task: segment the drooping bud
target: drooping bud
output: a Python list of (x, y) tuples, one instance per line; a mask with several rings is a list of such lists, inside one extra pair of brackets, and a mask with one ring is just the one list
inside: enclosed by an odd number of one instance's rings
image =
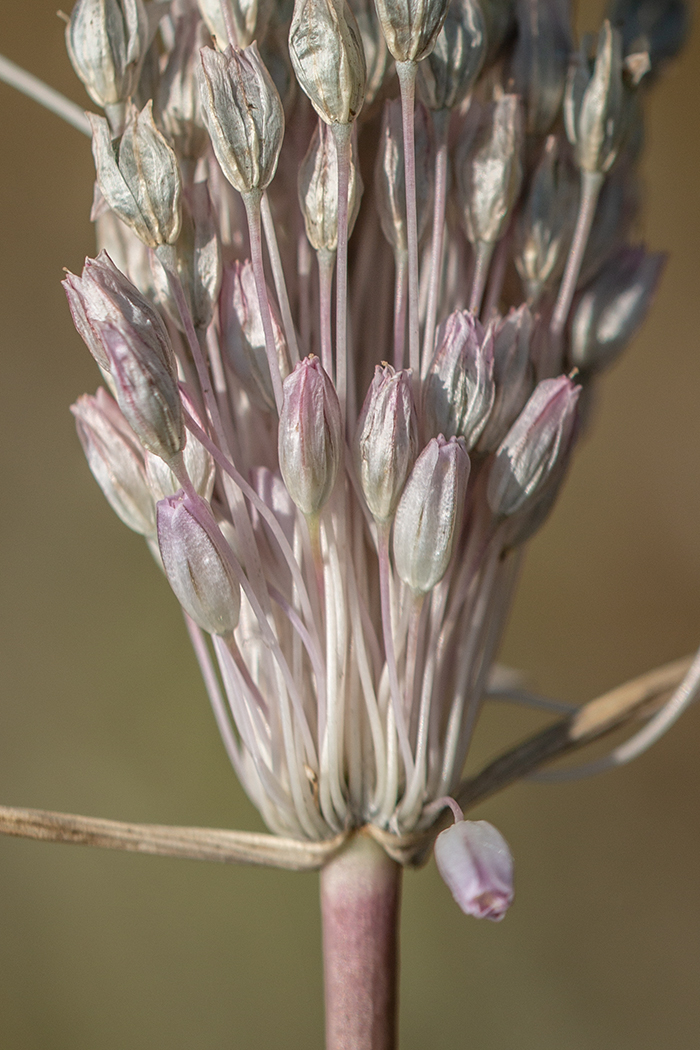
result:
[(212, 634), (231, 635), (237, 626), (240, 608), (240, 587), (231, 566), (232, 555), (207, 503), (200, 499), (195, 501), (180, 491), (175, 496), (164, 499), (156, 505), (158, 542), (165, 573), (178, 600), (190, 617), (204, 630)]
[(449, 0), (375, 0), (380, 21), (390, 53), (397, 62), (406, 62), (417, 63), (430, 54), (434, 47), (446, 16)]
[[(380, 140), (375, 167), (375, 188), (380, 221), (385, 237), (398, 257), (407, 253), (407, 236), (405, 190), (405, 175), (401, 103), (399, 99), (385, 103)], [(432, 155), (428, 113), (423, 105), (417, 104), (415, 108), (415, 156), (417, 225), (419, 242), (425, 232), (431, 212), (431, 203), (433, 187), (434, 163)]]
[(621, 34), (606, 20), (600, 30), (595, 64), (591, 73), (584, 43), (581, 53), (573, 62), (569, 70), (564, 101), (564, 116), (567, 135), (575, 150), (576, 160), (581, 170), (590, 173), (606, 173), (614, 162), (628, 125), (629, 91), (623, 84), (622, 49)]
[(529, 305), (536, 304), (544, 288), (562, 274), (565, 265), (566, 253), (575, 225), (578, 203), (578, 180), (574, 178), (565, 159), (561, 157), (557, 137), (552, 135), (547, 138), (540, 162), (532, 178), (528, 196), (517, 222), (515, 264), (526, 288)]
[(152, 102), (148, 102), (140, 114), (135, 106), (130, 107), (125, 130), (121, 138), (112, 142), (109, 126), (106, 120), (93, 114), (88, 114), (93, 134), (93, 153), (97, 170), (97, 180), (105, 200), (123, 222), (130, 226), (145, 244), (152, 248), (176, 242), (180, 229), (180, 211), (181, 177), (176, 155), (153, 121)]
[(295, 0), (294, 9), (289, 36), (290, 55), (297, 80), (321, 119), (331, 125), (346, 125), (352, 123), (362, 108), (365, 93), (366, 73), (365, 53), (359, 28), (355, 17), (346, 0)]
[(389, 61), (389, 54), (378, 18), (374, 0), (347, 0), (356, 19), (363, 44), (366, 66), (366, 81), (363, 111), (368, 112), (382, 85)]
[(532, 329), (532, 317), (527, 306), (523, 305), (516, 309), (512, 307), (507, 316), (492, 323), (491, 328), (493, 343), (493, 375), (496, 392), (494, 403), (485, 428), (478, 443), (478, 451), (490, 452), (495, 450), (520, 412), (532, 391), (533, 381), (530, 359), (530, 344)]
[(650, 306), (665, 263), (664, 253), (647, 254), (643, 247), (628, 247), (619, 252), (604, 268), (591, 285), (584, 291), (574, 313), (571, 329), (570, 357), (572, 364), (583, 370), (599, 370), (609, 365), (624, 348), (643, 322)]
[(557, 116), (562, 100), (572, 45), (570, 0), (517, 0), (518, 35), (512, 61), (512, 74), (515, 92), (521, 95), (525, 108), (527, 133), (542, 135), (547, 133)]
[(284, 400), (279, 422), (278, 437), (278, 450), (280, 470), (290, 496), (299, 509), (306, 515), (315, 515), (327, 501), (331, 494), (341, 460), (343, 443), (340, 404), (333, 384), (316, 357), (311, 355), (298, 363), (293, 372), (283, 381)]
[(261, 192), (270, 184), (275, 173), (284, 134), (284, 112), (279, 94), (259, 54), (256, 43), (242, 50), (229, 47), (222, 53), (209, 48), (202, 49), (198, 73), (204, 119), (209, 131), (216, 157), (227, 179), (242, 194)]
[(464, 437), (467, 451), (475, 446), (486, 424), (493, 405), (495, 393), (493, 374), (493, 339), (491, 333), (486, 333), (477, 318), (468, 311), (454, 311), (439, 327), (436, 342), (436, 351), (423, 387), (423, 416), (426, 434), (434, 437), (441, 433), (446, 437), (459, 436)]
[[(338, 236), (338, 181), (337, 152), (334, 136), (328, 125), (319, 119), (306, 155), (300, 166), (298, 177), (298, 194), (308, 240), (316, 251), (336, 252)], [(363, 187), (358, 161), (356, 144), (352, 142), (350, 155), (348, 197), (348, 239), (351, 235), (359, 210)]]
[(505, 93), (486, 110), (482, 124), (466, 156), (460, 155), (457, 162), (457, 182), (468, 239), (473, 245), (496, 242), (503, 233), (513, 205), (519, 193), (522, 179), (523, 116), (519, 96)]
[(569, 451), (576, 418), (576, 408), (581, 388), (565, 375), (540, 381), (520, 414), (499, 447), (492, 466), (487, 485), (487, 500), (495, 517), (507, 517), (517, 512), (543, 488), (555, 469), (565, 458)]
[(488, 822), (460, 820), (437, 836), (434, 849), (436, 864), (442, 877), (462, 911), (477, 918), (487, 918), (493, 921), (501, 921), (513, 900), (513, 859), (506, 841), (497, 829)]
[(93, 101), (103, 109), (124, 102), (134, 94), (138, 83), (142, 65), (150, 40), (149, 20), (143, 0), (78, 0), (73, 9), (66, 31), (66, 41), (69, 57), (74, 69)]
[(451, 0), (442, 29), (437, 38), (434, 49), (418, 67), (417, 81), (422, 99), (431, 110), (453, 109), (459, 106), (468, 96), (481, 69), (486, 47), (485, 25), (481, 10), (475, 0)]
[(395, 567), (400, 578), (418, 595), (428, 593), (442, 578), (447, 570), (451, 556), (455, 537), (459, 529), (471, 463), (463, 439), (453, 437), (447, 442), (441, 434), (431, 440), (417, 459), (398, 505), (394, 522), (393, 545)]
[(157, 108), (162, 126), (179, 156), (187, 160), (196, 160), (205, 153), (208, 143), (208, 137), (201, 110), (200, 95), (196, 74), (200, 49), (204, 47), (208, 39), (205, 26), (194, 11), (176, 20), (175, 29), (175, 42), (159, 84)]
[(407, 477), (413, 466), (418, 450), (418, 434), (416, 413), (412, 395), (410, 370), (395, 371), (390, 365), (377, 366), (359, 418), (355, 442), (358, 477), (369, 509), (377, 521), (386, 522), (393, 517)]
[[(220, 314), (223, 351), (231, 368), (255, 405), (267, 411), (275, 412), (275, 400), (266, 352), (264, 331), (251, 260), (245, 260), (225, 269), (220, 298)], [(273, 331), (281, 375), (285, 377), (290, 372), (285, 338), (273, 301), (269, 295), (271, 308)]]
[(75, 418), (77, 432), (91, 471), (115, 513), (132, 530), (145, 536), (152, 536), (155, 531), (155, 506), (146, 478), (143, 451), (117, 405), (101, 387), (95, 396), (83, 395), (70, 409)]
[[(191, 432), (187, 431), (185, 445), (183, 451), (183, 463), (187, 474), (196, 492), (206, 500), (210, 501), (215, 481), (215, 464), (211, 455)], [(174, 495), (180, 488), (180, 484), (164, 460), (149, 452), (145, 452), (146, 474), (154, 502)], [(184, 406), (199, 426), (204, 429), (202, 421), (194, 403), (181, 386), (180, 395)]]

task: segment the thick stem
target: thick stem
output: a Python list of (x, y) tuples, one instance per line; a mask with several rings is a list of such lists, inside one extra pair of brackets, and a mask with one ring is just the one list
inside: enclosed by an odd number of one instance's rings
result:
[(398, 990), (398, 934), (402, 869), (370, 838), (358, 833), (342, 852), (321, 870), (321, 885), (326, 1021), (326, 1050), (392, 1050), (396, 1047)]
[(417, 64), (413, 62), (398, 62), (397, 66), (401, 95), (404, 154), (408, 259), (409, 319), (408, 323), (409, 337), (409, 364), (413, 370), (414, 394), (418, 400), (420, 381), (419, 303), (418, 248), (416, 193), (414, 110)]

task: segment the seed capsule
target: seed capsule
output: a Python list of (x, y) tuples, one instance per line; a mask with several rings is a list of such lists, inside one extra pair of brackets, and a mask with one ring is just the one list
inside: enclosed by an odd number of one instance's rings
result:
[(74, 69), (93, 101), (103, 108), (123, 103), (133, 95), (137, 87), (142, 65), (150, 40), (148, 15), (142, 0), (78, 0), (73, 9), (66, 30), (66, 41), (69, 57)]
[[(407, 253), (407, 238), (405, 192), (405, 175), (403, 143), (401, 103), (398, 99), (385, 103), (380, 140), (375, 167), (375, 188), (379, 215), (383, 233), (397, 256)], [(415, 151), (416, 197), (418, 235), (419, 242), (424, 234), (430, 217), (433, 188), (434, 163), (431, 149), (428, 113), (422, 103), (415, 107)]]
[(397, 62), (407, 62), (416, 63), (427, 57), (433, 49), (446, 17), (449, 0), (375, 0), (377, 10), (389, 51)]
[(345, 0), (296, 0), (289, 35), (289, 50), (296, 78), (321, 119), (330, 124), (348, 125), (355, 119), (363, 105), (366, 79), (365, 53), (359, 28), (355, 16)]
[[(319, 120), (306, 155), (300, 166), (298, 178), (298, 194), (308, 240), (316, 251), (336, 252), (338, 237), (338, 182), (337, 153), (333, 133), (326, 123)], [(351, 234), (359, 211), (363, 187), (359, 170), (356, 146), (353, 142), (350, 156), (348, 197), (348, 238)]]
[(629, 122), (630, 110), (630, 92), (622, 83), (622, 42), (620, 33), (606, 20), (600, 31), (595, 62), (591, 73), (584, 45), (580, 54), (570, 67), (564, 99), (564, 114), (567, 136), (574, 147), (578, 165), (584, 171), (592, 173), (606, 173), (614, 162)]
[(437, 348), (424, 384), (423, 403), (423, 414), (426, 433), (432, 436), (442, 434), (446, 437), (459, 436), (464, 437), (467, 450), (473, 448), (485, 427), (494, 402), (495, 390), (493, 379), (493, 339), (491, 333), (486, 333), (477, 319), (467, 311), (455, 311), (442, 323), (437, 336)]
[(418, 450), (418, 436), (417, 421), (411, 388), (411, 370), (396, 371), (389, 365), (377, 366), (359, 418), (356, 439), (356, 454), (358, 474), (368, 507), (377, 521), (385, 522), (393, 517), (407, 477), (414, 463)]

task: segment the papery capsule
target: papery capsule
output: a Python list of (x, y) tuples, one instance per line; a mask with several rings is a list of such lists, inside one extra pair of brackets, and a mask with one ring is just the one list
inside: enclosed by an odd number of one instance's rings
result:
[(155, 532), (155, 506), (146, 477), (143, 451), (117, 405), (101, 387), (95, 396), (83, 395), (70, 409), (75, 418), (77, 432), (91, 472), (114, 511), (130, 529), (145, 536), (152, 536)]
[(375, 0), (377, 10), (389, 51), (397, 62), (419, 62), (431, 53), (446, 17), (449, 0)]
[(93, 153), (97, 170), (97, 179), (105, 200), (123, 222), (130, 226), (145, 244), (152, 248), (176, 242), (180, 229), (180, 211), (181, 177), (176, 155), (153, 121), (152, 102), (148, 102), (140, 114), (134, 106), (130, 107), (125, 130), (121, 138), (112, 142), (109, 126), (106, 119), (88, 113), (93, 135)]
[(485, 25), (480, 7), (474, 0), (451, 0), (443, 26), (432, 51), (418, 66), (417, 84), (424, 103), (432, 110), (454, 109), (460, 105), (470, 93), (482, 66), (486, 47)]
[[(378, 210), (383, 233), (397, 256), (407, 253), (407, 238), (405, 192), (405, 174), (401, 102), (397, 99), (385, 104), (375, 167), (374, 179)], [(429, 128), (429, 117), (425, 107), (420, 104), (415, 107), (415, 153), (417, 225), (419, 242), (425, 232), (431, 212), (434, 167)]]
[(270, 183), (275, 173), (284, 134), (284, 112), (279, 94), (259, 54), (256, 43), (242, 50), (229, 47), (222, 53), (209, 48), (202, 49), (198, 73), (204, 119), (208, 128), (215, 154), (226, 177), (240, 193), (262, 192)]
[(355, 119), (363, 105), (366, 79), (365, 53), (359, 28), (354, 15), (346, 0), (295, 0), (289, 36), (289, 51), (296, 78), (321, 119), (332, 125), (348, 125)]
[[(319, 119), (307, 152), (299, 168), (298, 181), (298, 194), (307, 236), (314, 250), (334, 253), (337, 249), (338, 233), (338, 172), (336, 143), (332, 132), (327, 124)], [(356, 146), (353, 142), (351, 149), (348, 190), (348, 238), (351, 234), (359, 211), (363, 187), (359, 169)]]
[[(215, 479), (215, 464), (211, 455), (191, 432), (187, 431), (185, 445), (183, 451), (183, 462), (185, 470), (196, 492), (207, 501), (211, 500)], [(145, 456), (146, 475), (154, 503), (174, 495), (181, 487), (179, 482), (165, 461), (156, 455), (146, 451)], [(181, 386), (180, 395), (184, 406), (197, 424), (204, 430), (203, 424), (195, 404)]]
[(600, 31), (595, 62), (591, 73), (584, 43), (581, 53), (570, 66), (564, 98), (564, 116), (567, 135), (575, 150), (577, 163), (583, 171), (591, 173), (606, 173), (615, 160), (629, 121), (629, 93), (623, 84), (622, 49), (621, 35), (606, 19)]
[(429, 593), (442, 578), (447, 570), (451, 556), (455, 537), (459, 529), (470, 468), (470, 463), (463, 438), (453, 438), (447, 441), (440, 435), (431, 440), (417, 459), (399, 502), (394, 522), (393, 542), (394, 562), (399, 577), (417, 594)]
[(468, 451), (476, 444), (486, 424), (494, 402), (495, 390), (493, 378), (493, 340), (491, 334), (486, 333), (477, 318), (468, 311), (454, 311), (439, 327), (436, 342), (436, 351), (423, 387), (423, 416), (426, 433), (431, 436), (442, 434), (446, 437), (463, 436)]
[(355, 442), (358, 477), (368, 506), (376, 521), (385, 522), (393, 517), (407, 477), (418, 453), (418, 428), (411, 387), (411, 370), (396, 371), (389, 365), (377, 366), (359, 418)]
[(591, 285), (584, 291), (576, 307), (571, 326), (570, 357), (572, 364), (581, 369), (600, 369), (609, 365), (624, 348), (643, 322), (651, 305), (666, 259), (663, 253), (647, 254), (643, 247), (628, 247), (611, 259)]
[(532, 330), (532, 317), (527, 306), (523, 304), (518, 309), (512, 308), (507, 316), (492, 323), (490, 327), (493, 344), (493, 377), (496, 391), (494, 403), (478, 444), (479, 452), (490, 452), (495, 450), (520, 412), (532, 391), (533, 379), (530, 358), (530, 345)]
[(149, 17), (142, 0), (78, 0), (73, 9), (66, 30), (67, 51), (74, 69), (93, 101), (103, 109), (126, 101), (136, 90), (144, 57), (150, 41)]
[(190, 617), (204, 630), (212, 634), (231, 635), (237, 626), (240, 608), (240, 587), (231, 566), (232, 555), (207, 503), (200, 499), (194, 500), (180, 491), (175, 496), (164, 499), (156, 505), (158, 543), (165, 573), (178, 600)]
[(500, 922), (513, 900), (513, 859), (506, 841), (494, 826), (487, 822), (460, 820), (437, 836), (434, 849), (436, 864), (442, 877), (462, 911), (477, 918), (486, 918)]
[(299, 362), (283, 383), (284, 399), (278, 427), (278, 450), (280, 470), (287, 489), (296, 506), (306, 515), (315, 515), (330, 498), (341, 459), (343, 443), (340, 404), (333, 384), (316, 357), (311, 355)]
[(187, 160), (196, 160), (206, 152), (209, 139), (202, 115), (199, 89), (196, 73), (200, 51), (209, 39), (203, 23), (195, 12), (191, 12), (175, 22), (175, 42), (160, 80), (157, 98), (157, 108), (162, 126), (179, 156)]
[(576, 409), (581, 388), (564, 375), (540, 381), (520, 414), (498, 448), (490, 473), (487, 486), (487, 499), (493, 514), (498, 517), (507, 517), (517, 512), (540, 491), (569, 450), (576, 420)]
[(561, 105), (566, 79), (570, 53), (572, 48), (570, 0), (518, 0), (516, 6), (518, 26), (518, 33), (511, 69), (515, 91), (522, 97), (526, 115), (526, 131), (531, 134), (543, 135), (548, 131), (556, 118)]

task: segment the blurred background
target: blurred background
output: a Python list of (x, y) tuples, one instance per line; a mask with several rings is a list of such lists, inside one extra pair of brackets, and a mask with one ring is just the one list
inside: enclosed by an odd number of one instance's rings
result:
[[(0, 802), (139, 821), (261, 829), (227, 763), (176, 604), (141, 540), (118, 521), (89, 475), (67, 407), (98, 382), (94, 365), (71, 325), (60, 282), (62, 266), (77, 272), (94, 244), (89, 220), (93, 173), (88, 139), (1, 84), (2, 140), (0, 170), (0, 464), (3, 476), (0, 554)], [(700, 708), (688, 714), (656, 748), (630, 767), (570, 786), (518, 785), (479, 809), (476, 815), (493, 821), (509, 840), (516, 859), (517, 902), (501, 926), (463, 918), (431, 865), (405, 878), (401, 1027), (402, 1050), (614, 1050), (692, 1050), (700, 1024)], [(651, 247), (671, 253), (662, 287), (643, 332), (603, 384), (593, 430), (580, 450), (557, 510), (530, 550), (501, 659), (526, 671), (531, 687), (576, 703), (693, 649), (700, 643), (700, 358), (698, 343), (700, 252), (697, 116), (700, 105), (700, 34), (696, 31), (680, 61), (663, 76), (650, 100), (644, 179), (647, 198), (638, 231)], [(322, 1046), (322, 1000), (316, 877), (4, 839), (0, 841), (0, 1046), (5, 1050), (218, 1050), (230, 1047), (296, 1050)], [(83, 105), (89, 104), (69, 65), (54, 0), (2, 0), (0, 50)], [(477, 748), (483, 757), (538, 725), (536, 716), (500, 706), (484, 722)], [(581, 4), (579, 26), (597, 29), (601, 4)]]

